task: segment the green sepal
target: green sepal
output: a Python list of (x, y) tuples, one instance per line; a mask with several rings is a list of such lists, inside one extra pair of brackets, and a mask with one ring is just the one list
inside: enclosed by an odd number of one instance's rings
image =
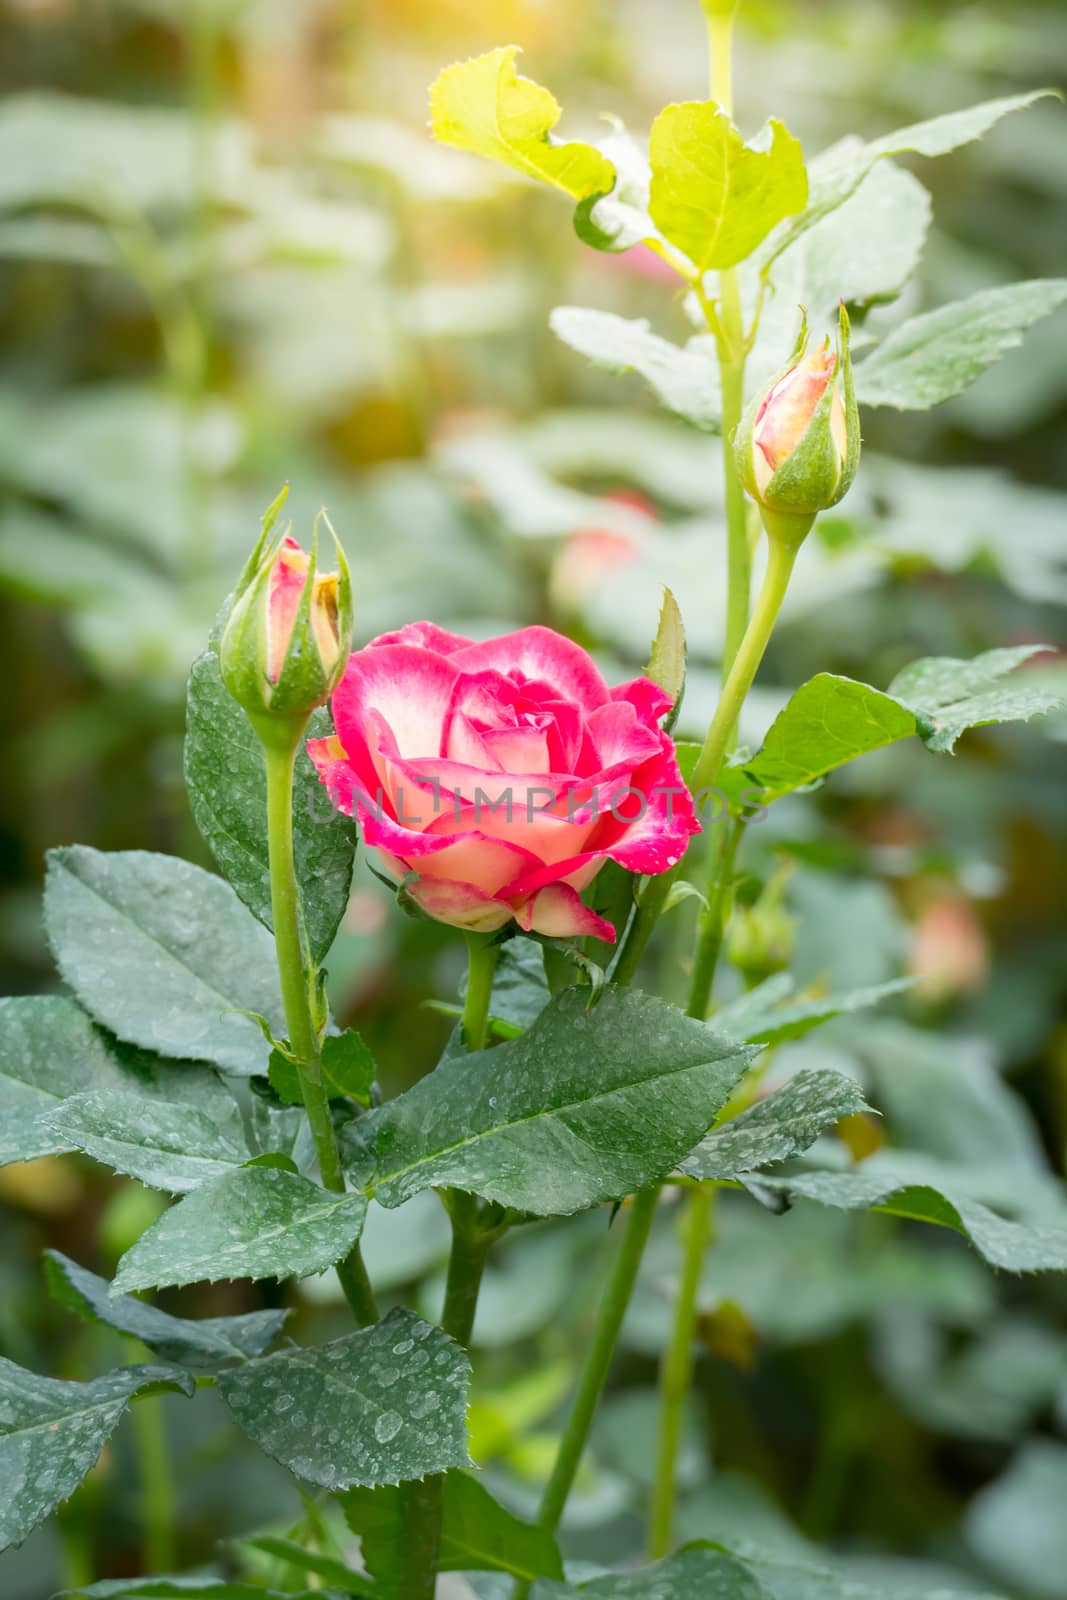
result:
[[(272, 575), (290, 529), (288, 525), (275, 540), (269, 538), (284, 496), (279, 496), (264, 518), (264, 529), (229, 604), (219, 643), (220, 672), (228, 691), (248, 714), (261, 738), (270, 743), (298, 742), (309, 713), (328, 699), (344, 672), (353, 623), (353, 601), (351, 576), (344, 550), (324, 510), (316, 516), (306, 575), (277, 682), (272, 684), (269, 674), (270, 621), (269, 610)], [(319, 558), (320, 527), (324, 523), (332, 537), (338, 582), (337, 595), (338, 657), (329, 669), (324, 665), (316, 639), (312, 609)]]
[(860, 417), (851, 352), (851, 326), (843, 300), (839, 305), (839, 368), (843, 381), (843, 396), (846, 420), (847, 440), (847, 454), (837, 499), (842, 499), (854, 481), (858, 470), (862, 443)]
[[(244, 567), (227, 604), (229, 608), (243, 595), (256, 575), (263, 559), (263, 555), (278, 518), (288, 499), (290, 486), (287, 481), (262, 516), (260, 536)], [(282, 536), (283, 538), (288, 534), (291, 524), (287, 524)]]

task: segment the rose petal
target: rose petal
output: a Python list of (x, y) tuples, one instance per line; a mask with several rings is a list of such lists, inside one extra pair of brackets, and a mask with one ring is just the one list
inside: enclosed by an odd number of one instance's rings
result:
[(584, 905), (576, 891), (561, 882), (545, 887), (515, 912), (516, 922), (527, 932), (535, 931), (551, 938), (565, 938), (589, 936), (612, 943), (616, 941), (616, 932), (613, 926)]
[(408, 892), (413, 900), (435, 920), (472, 931), (494, 931), (510, 920), (513, 914), (510, 904), (495, 899), (473, 885), (449, 880), (440, 880), (423, 877), (409, 885)]
[(336, 732), (347, 751), (365, 738), (374, 713), (378, 715), (391, 732), (400, 753), (405, 757), (439, 755), (442, 725), (458, 673), (449, 660), (433, 651), (406, 644), (387, 644), (353, 653), (331, 702)]
[(428, 835), (439, 836), (458, 830), (477, 831), (521, 850), (537, 863), (550, 863), (582, 852), (597, 819), (586, 816), (574, 821), (540, 808), (548, 804), (550, 792), (547, 785), (538, 792), (536, 778), (526, 788), (522, 779), (509, 780), (515, 787), (511, 789), (506, 775), (498, 775), (504, 780), (496, 797), (485, 790), (476, 803), (448, 800), (446, 789), (442, 811), (427, 828)]
[(275, 685), (280, 676), (308, 575), (310, 558), (293, 537), (286, 537), (282, 542), (270, 573), (268, 607), (268, 676)]
[(459, 650), (449, 659), (465, 673), (489, 669), (513, 676), (520, 674), (527, 679), (541, 681), (554, 687), (561, 698), (575, 701), (589, 712), (609, 700), (608, 691), (603, 679), (586, 651), (572, 641), (546, 627), (533, 626)]
[(370, 806), (375, 805), (380, 789), (376, 768), (361, 738), (354, 753), (345, 747), (337, 735), (327, 737), (307, 740), (307, 751), (323, 783), (340, 811), (347, 816), (353, 815), (357, 799)]
[(448, 631), (429, 621), (420, 621), (404, 625), (401, 629), (384, 633), (371, 640), (366, 648), (376, 648), (387, 645), (400, 644), (418, 646), (446, 656), (473, 643), (469, 638)]
[(470, 717), (463, 712), (453, 713), (446, 721), (442, 742), (444, 755), (450, 760), (483, 770), (502, 769), (500, 764), (490, 752), (483, 735), (475, 727)]
[(659, 752), (660, 746), (660, 735), (657, 729), (640, 721), (637, 710), (627, 701), (608, 704), (599, 708), (586, 719), (586, 731), (592, 741), (598, 759), (597, 764), (600, 768), (612, 768), (627, 762), (632, 769)]
[(528, 727), (493, 729), (482, 736), (484, 745), (502, 771), (518, 771), (531, 774), (547, 773), (549, 769), (548, 741), (545, 728)]
[(431, 838), (445, 837), (445, 848), (419, 858), (418, 871), (426, 877), (459, 881), (469, 884), (494, 897), (523, 870), (530, 870), (540, 864), (532, 853), (506, 841), (494, 838), (484, 832), (472, 830), (458, 833), (451, 837), (435, 834)]
[(616, 702), (625, 702), (633, 705), (641, 721), (650, 726), (654, 725), (672, 709), (673, 702), (667, 693), (646, 677), (639, 677), (611, 690), (611, 701)]
[(702, 831), (696, 816), (692, 798), (678, 767), (673, 744), (668, 735), (661, 735), (661, 752), (634, 772), (632, 788), (648, 798), (643, 815), (630, 822), (619, 821), (612, 815), (602, 817), (587, 844), (587, 851), (600, 851), (630, 871), (653, 875), (671, 869), (684, 856), (691, 835)]
[[(662, 734), (660, 754), (635, 771), (617, 808), (619, 817), (604, 809), (582, 848), (569, 857), (558, 857), (507, 885), (502, 892), (511, 897), (532, 893), (554, 882), (561, 881), (583, 889), (606, 859), (612, 859), (631, 872), (654, 875), (670, 869), (684, 856), (691, 835), (701, 831), (691, 796), (680, 774), (669, 737)], [(638, 806), (637, 796), (643, 796), (642, 815), (631, 821), (625, 820), (630, 810)]]

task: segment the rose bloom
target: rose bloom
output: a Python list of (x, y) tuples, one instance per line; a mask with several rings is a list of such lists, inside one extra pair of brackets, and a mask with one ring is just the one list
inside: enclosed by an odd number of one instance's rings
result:
[(669, 738), (658, 725), (672, 702), (646, 677), (609, 690), (589, 655), (567, 638), (545, 627), (531, 627), (479, 643), (421, 621), (381, 636), (351, 656), (331, 703), (336, 735), (308, 742), (311, 757), (340, 810), (357, 816), (365, 843), (376, 849), (388, 873), (399, 880), (415, 872), (409, 894), (430, 916), (468, 930), (495, 931), (513, 918), (522, 929), (554, 937), (589, 935), (614, 941), (615, 929), (585, 906), (579, 896), (609, 859), (641, 875), (662, 873), (677, 864), (699, 826)]

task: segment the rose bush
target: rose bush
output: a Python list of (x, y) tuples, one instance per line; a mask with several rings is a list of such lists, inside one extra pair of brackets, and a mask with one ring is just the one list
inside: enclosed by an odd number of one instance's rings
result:
[(609, 859), (641, 875), (662, 873), (677, 864), (698, 824), (669, 736), (658, 726), (672, 701), (644, 676), (610, 690), (587, 652), (549, 628), (534, 626), (478, 643), (423, 621), (381, 636), (351, 656), (332, 701), (335, 735), (308, 743), (312, 759), (339, 809), (358, 818), (365, 842), (376, 849), (388, 872), (399, 880), (415, 874), (408, 887), (416, 903), (437, 920), (476, 931), (493, 931), (514, 918), (522, 929), (558, 938), (586, 934), (614, 941), (613, 926), (582, 903), (581, 894)]

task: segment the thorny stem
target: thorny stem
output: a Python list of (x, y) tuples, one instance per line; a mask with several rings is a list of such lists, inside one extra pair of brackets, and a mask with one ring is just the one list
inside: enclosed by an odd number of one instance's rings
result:
[[(713, 1190), (702, 1184), (689, 1195), (683, 1232), (684, 1242), (683, 1264), (671, 1340), (661, 1368), (659, 1448), (650, 1519), (649, 1550), (654, 1557), (666, 1554), (670, 1547), (676, 1465), (684, 1403), (690, 1386), (700, 1272), (708, 1241)], [(774, 540), (769, 543), (768, 568), (756, 607), (730, 673), (694, 775), (695, 788), (714, 780), (722, 764), (737, 716), (761, 661), (783, 599), (797, 551)], [(745, 824), (738, 819), (725, 819), (713, 872), (710, 899), (700, 919), (687, 1014), (702, 1021), (706, 1016), (724, 935), (734, 861)]]
[[(552, 1533), (558, 1526), (586, 1446), (593, 1418), (609, 1372), (617, 1339), (634, 1287), (658, 1201), (658, 1185), (635, 1195), (622, 1241), (598, 1311), (597, 1323), (584, 1363), (575, 1399), (543, 1497), (537, 1521), (540, 1527)], [(512, 1591), (512, 1600), (528, 1600), (530, 1582), (519, 1580)]]
[[(295, 869), (292, 824), (292, 792), (294, 765), (305, 724), (301, 719), (285, 729), (276, 724), (258, 729), (263, 747), (267, 784), (268, 852), (271, 884), (272, 914), (280, 983), (291, 1052), (296, 1065), (324, 1187), (334, 1193), (344, 1193), (345, 1182), (322, 1074), (317, 991), (318, 978), (310, 959)], [(365, 1327), (378, 1320), (377, 1308), (357, 1241), (349, 1257), (337, 1266), (338, 1277), (358, 1322)]]
[(649, 1524), (649, 1558), (655, 1561), (669, 1553), (673, 1520), (676, 1464), (693, 1367), (693, 1344), (697, 1315), (697, 1299), (703, 1261), (711, 1236), (712, 1213), (715, 1191), (710, 1184), (700, 1184), (687, 1196), (681, 1228), (683, 1240), (683, 1267), (676, 1302), (672, 1334), (661, 1363), (659, 1390), (661, 1408), (657, 1456)]
[(461, 1025), (467, 1050), (480, 1051), (486, 1047), (492, 986), (499, 950), (499, 946), (492, 935), (469, 933), (467, 937), (468, 953), (468, 980)]
[(728, 817), (723, 819), (718, 850), (713, 868), (710, 897), (699, 918), (696, 950), (690, 986), (687, 1014), (700, 1020), (706, 1019), (717, 965), (723, 943), (735, 857), (744, 831), (744, 823), (739, 819)]
[[(483, 1226), (476, 1196), (455, 1189), (442, 1192), (452, 1224), (452, 1241), (441, 1326), (458, 1343), (466, 1347), (470, 1342), (484, 1267), (494, 1231)], [(407, 1484), (402, 1491), (402, 1537), (397, 1589), (398, 1600), (433, 1600), (436, 1586), (446, 1474), (437, 1474)], [(499, 948), (488, 936), (471, 932), (468, 936), (468, 980), (462, 1020), (463, 1036), (469, 1051), (482, 1050), (486, 1045), (493, 976)]]
[(784, 598), (797, 553), (797, 547), (772, 539), (768, 543), (768, 561), (760, 593), (753, 614), (726, 679), (715, 714), (708, 729), (692, 778), (694, 791), (714, 784), (727, 753), (740, 710), (755, 678)]

